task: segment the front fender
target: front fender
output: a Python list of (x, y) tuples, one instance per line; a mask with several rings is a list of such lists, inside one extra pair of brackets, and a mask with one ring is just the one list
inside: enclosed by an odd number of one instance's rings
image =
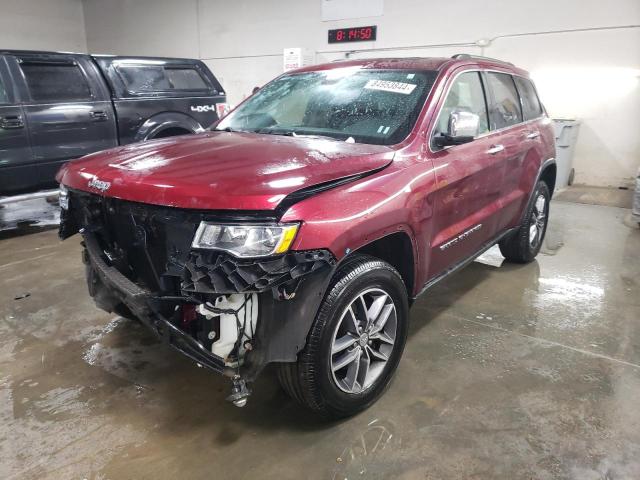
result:
[(390, 167), (378, 173), (355, 182), (324, 192), (293, 205), (281, 218), (282, 222), (301, 221), (302, 225), (292, 248), (296, 250), (306, 250), (312, 248), (328, 248), (334, 255), (338, 261), (351, 252), (378, 239), (397, 232), (404, 232), (411, 238), (416, 252), (425, 251), (424, 245), (420, 245), (417, 239), (428, 239), (426, 228), (433, 213), (430, 193), (434, 190), (435, 176), (433, 169), (427, 164), (416, 163), (405, 168), (396, 168)]
[(205, 129), (193, 118), (183, 113), (177, 112), (163, 112), (147, 119), (139, 128), (135, 136), (135, 142), (148, 140), (155, 137), (164, 130), (171, 128), (178, 128), (186, 130), (192, 133), (200, 133)]

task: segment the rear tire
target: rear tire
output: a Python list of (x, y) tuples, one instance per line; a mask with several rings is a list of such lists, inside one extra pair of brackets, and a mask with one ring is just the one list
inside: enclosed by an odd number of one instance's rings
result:
[(408, 322), (408, 301), (406, 288), (399, 273), (390, 265), (371, 256), (355, 254), (338, 269), (329, 287), (309, 333), (306, 346), (299, 354), (297, 363), (280, 363), (278, 374), (280, 382), (286, 392), (299, 403), (325, 417), (339, 418), (349, 416), (365, 409), (375, 402), (388, 386), (400, 359), (406, 341)]
[(545, 236), (548, 222), (550, 194), (548, 186), (545, 182), (540, 181), (536, 186), (532, 200), (526, 211), (523, 222), (516, 232), (499, 242), (499, 247), (502, 254), (508, 261), (516, 263), (529, 263), (536, 257), (540, 250)]

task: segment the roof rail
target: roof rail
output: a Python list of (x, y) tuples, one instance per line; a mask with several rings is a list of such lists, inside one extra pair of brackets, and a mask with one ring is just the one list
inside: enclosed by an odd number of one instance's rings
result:
[(456, 54), (450, 57), (453, 59), (459, 59), (457, 60), (466, 59), (473, 59), (493, 61), (493, 62), (507, 64), (513, 66), (515, 65), (513, 63), (498, 59), (490, 57), (476, 55), (466, 54)]

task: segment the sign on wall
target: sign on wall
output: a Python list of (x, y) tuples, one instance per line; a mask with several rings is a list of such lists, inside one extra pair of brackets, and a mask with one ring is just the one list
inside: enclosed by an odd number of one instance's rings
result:
[(322, 4), (322, 21), (328, 21), (350, 19), (368, 17), (382, 16), (383, 12), (384, 0), (321, 0)]
[(314, 55), (312, 51), (304, 48), (297, 47), (295, 48), (285, 48), (283, 51), (283, 71), (285, 72), (305, 66), (313, 65), (314, 61)]

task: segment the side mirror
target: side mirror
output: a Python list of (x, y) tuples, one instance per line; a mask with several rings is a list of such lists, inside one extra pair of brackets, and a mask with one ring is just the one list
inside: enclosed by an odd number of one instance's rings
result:
[(459, 110), (454, 110), (449, 116), (447, 133), (438, 135), (434, 139), (435, 146), (442, 147), (464, 144), (473, 141), (478, 134), (479, 130), (480, 119), (479, 115), (467, 111)]

